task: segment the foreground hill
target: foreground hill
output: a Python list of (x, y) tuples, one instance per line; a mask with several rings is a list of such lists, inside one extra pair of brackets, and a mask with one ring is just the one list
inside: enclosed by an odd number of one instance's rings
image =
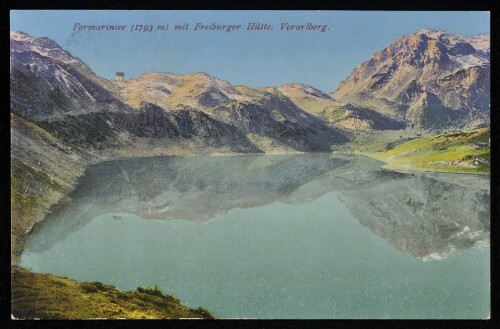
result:
[(121, 291), (112, 286), (96, 282), (79, 282), (63, 277), (46, 274), (32, 273), (22, 268), (13, 267), (11, 274), (12, 284), (11, 293), (12, 308), (11, 312), (14, 317), (20, 319), (112, 319), (178, 319), (182, 318), (213, 319), (212, 315), (207, 311), (201, 308), (194, 310), (183, 305), (174, 296), (166, 295), (158, 288), (144, 288), (140, 287), (135, 291)]
[(409, 127), (418, 129), (437, 130), (473, 128), (489, 124), (490, 102), (490, 62), (489, 35), (482, 35), (474, 37), (464, 37), (457, 35), (451, 35), (441, 31), (423, 29), (416, 33), (401, 37), (357, 67), (347, 79), (343, 81), (331, 95), (336, 99), (369, 108), (406, 122)]

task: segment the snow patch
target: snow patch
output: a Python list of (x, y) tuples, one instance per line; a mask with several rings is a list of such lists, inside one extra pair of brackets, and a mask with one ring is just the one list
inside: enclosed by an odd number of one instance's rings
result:
[(489, 60), (486, 59), (481, 57), (476, 54), (468, 54), (470, 55), (462, 56), (449, 56), (452, 61), (453, 61), (460, 66), (465, 69), (472, 67), (479, 66), (481, 66), (489, 63)]

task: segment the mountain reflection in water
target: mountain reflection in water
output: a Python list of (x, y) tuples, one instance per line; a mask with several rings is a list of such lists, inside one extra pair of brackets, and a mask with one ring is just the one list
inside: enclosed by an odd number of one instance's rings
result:
[(159, 220), (178, 219), (206, 221), (225, 214), (233, 209), (263, 206), (277, 201), (289, 204), (301, 204), (310, 202), (330, 192), (334, 191), (360, 223), (401, 251), (422, 259), (442, 259), (454, 251), (474, 247), (488, 247), (490, 231), (489, 188), (489, 176), (418, 173), (402, 173), (381, 169), (380, 163), (366, 157), (344, 156), (335, 157), (329, 154), (295, 155), (198, 156), (138, 158), (112, 161), (95, 165), (88, 170), (66, 202), (57, 207), (44, 223), (35, 227), (35, 231), (42, 230), (50, 233), (29, 241), (27, 248), (32, 252), (49, 249), (58, 241), (83, 227), (92, 219), (102, 214), (112, 213), (118, 221), (121, 213), (134, 214), (145, 219)]

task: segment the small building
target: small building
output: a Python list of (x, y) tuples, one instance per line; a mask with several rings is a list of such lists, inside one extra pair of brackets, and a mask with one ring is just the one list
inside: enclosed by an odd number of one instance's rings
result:
[(124, 72), (116, 72), (116, 75), (115, 80), (118, 81), (123, 81), (125, 80), (125, 76)]

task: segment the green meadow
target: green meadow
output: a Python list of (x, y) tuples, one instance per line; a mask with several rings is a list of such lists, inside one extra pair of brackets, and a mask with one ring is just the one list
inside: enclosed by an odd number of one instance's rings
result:
[(490, 134), (490, 127), (466, 131), (419, 138), (403, 143), (389, 150), (370, 154), (373, 157), (387, 163), (386, 168), (391, 169), (454, 172), (485, 174), (490, 172), (490, 148), (489, 144)]

